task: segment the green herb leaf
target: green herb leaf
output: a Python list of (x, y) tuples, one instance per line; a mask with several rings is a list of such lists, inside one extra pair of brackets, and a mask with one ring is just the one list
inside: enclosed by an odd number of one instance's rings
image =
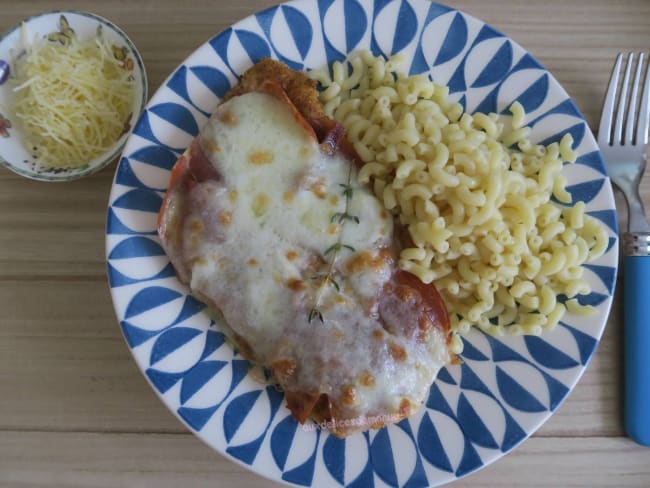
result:
[(322, 322), (320, 323), (324, 323), (322, 313), (316, 308), (312, 308), (309, 313), (308, 318), (308, 322), (310, 323), (316, 318), (317, 318)]
[(330, 277), (329, 280), (336, 290), (338, 292), (340, 292), (340, 288), (339, 284), (335, 281), (333, 277)]
[(329, 253), (334, 252), (338, 252), (341, 248), (342, 245), (339, 241), (331, 246), (326, 250), (325, 250), (324, 254), (326, 257)]
[(352, 198), (353, 194), (353, 188), (351, 185), (347, 184), (338, 184), (344, 189), (342, 193), (348, 200)]

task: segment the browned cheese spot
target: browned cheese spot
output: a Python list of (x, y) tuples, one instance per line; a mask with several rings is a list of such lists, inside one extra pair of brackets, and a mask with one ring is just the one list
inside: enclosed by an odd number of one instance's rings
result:
[(270, 151), (264, 150), (258, 150), (252, 152), (248, 155), (248, 159), (249, 163), (256, 165), (263, 165), (270, 164), (273, 160), (273, 155)]
[(256, 259), (254, 258), (250, 258), (248, 261), (248, 265), (252, 267), (252, 266), (256, 266), (258, 263)]
[(292, 278), (287, 281), (286, 286), (290, 289), (295, 292), (301, 291), (305, 289), (305, 283), (301, 280), (296, 278)]
[(421, 296), (412, 288), (408, 286), (402, 285), (398, 285), (395, 290), (395, 294), (400, 300), (404, 302), (417, 301)]
[(219, 215), (219, 221), (222, 225), (226, 225), (230, 223), (232, 220), (232, 212), (228, 211), (221, 211)]
[(375, 379), (373, 375), (369, 372), (368, 371), (364, 371), (359, 374), (359, 380), (360, 384), (367, 387), (371, 387), (375, 385)]
[(289, 261), (293, 261), (294, 260), (299, 256), (297, 252), (293, 250), (291, 250), (286, 253), (286, 257)]
[(390, 252), (382, 248), (375, 256), (373, 253), (366, 251), (357, 253), (350, 259), (346, 262), (346, 272), (352, 273), (369, 269), (380, 270), (387, 260), (390, 259)]
[(384, 333), (383, 331), (379, 329), (375, 329), (372, 334), (374, 338), (380, 340), (384, 337)]
[(411, 414), (412, 406), (411, 402), (406, 398), (403, 398), (400, 403), (399, 408), (399, 415), (402, 417), (407, 417)]
[(339, 202), (340, 200), (338, 196), (336, 195), (330, 195), (329, 199), (329, 203), (334, 206), (336, 206)]
[(282, 358), (271, 363), (270, 365), (274, 373), (278, 379), (282, 382), (286, 382), (291, 376), (295, 374), (297, 368), (296, 361), (291, 358)]
[(402, 361), (406, 360), (407, 356), (408, 356), (406, 350), (402, 346), (391, 341), (389, 344), (389, 352), (392, 357), (395, 361)]
[(313, 152), (312, 148), (309, 146), (302, 146), (299, 151), (299, 157), (304, 160), (310, 158)]
[(292, 191), (287, 191), (283, 194), (283, 198), (285, 202), (289, 203), (293, 202), (293, 201), (295, 197), (295, 193)]
[(355, 403), (356, 399), (356, 392), (353, 386), (351, 385), (347, 385), (342, 388), (342, 402), (346, 405), (352, 405)]
[(430, 318), (426, 315), (421, 315), (418, 320), (418, 329), (417, 338), (418, 342), (427, 342), (430, 337), (430, 331), (434, 326), (434, 325)]
[(201, 265), (203, 266), (208, 264), (208, 262), (206, 258), (204, 257), (199, 257), (193, 260), (192, 259), (192, 264), (195, 265)]
[(324, 186), (325, 182), (322, 178), (316, 182), (311, 185), (309, 189), (312, 193), (320, 199), (325, 199), (326, 195), (325, 189)]
[(219, 113), (219, 120), (225, 124), (226, 125), (232, 127), (236, 126), (238, 122), (237, 118), (230, 110), (226, 110)]
[(199, 220), (194, 219), (189, 223), (189, 228), (192, 233), (199, 233), (203, 231), (204, 227), (203, 223)]
[(205, 149), (207, 153), (208, 152), (214, 154), (218, 153), (222, 150), (221, 149), (217, 142), (212, 139), (209, 138), (203, 141), (204, 150)]
[(196, 234), (192, 234), (190, 238), (190, 249), (194, 250), (198, 248), (201, 243), (201, 238)]
[(265, 213), (267, 209), (269, 203), (269, 199), (267, 195), (263, 193), (258, 193), (254, 198), (252, 204), (252, 209), (254, 214), (259, 217)]
[(341, 340), (345, 338), (345, 333), (339, 329), (333, 329), (332, 334), (333, 337), (337, 340)]

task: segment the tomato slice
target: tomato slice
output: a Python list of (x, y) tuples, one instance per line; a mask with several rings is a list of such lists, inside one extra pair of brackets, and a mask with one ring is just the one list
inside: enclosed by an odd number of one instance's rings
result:
[(174, 165), (172, 169), (171, 174), (166, 193), (158, 214), (157, 223), (157, 228), (160, 236), (166, 234), (166, 225), (164, 217), (170, 200), (170, 195), (175, 188), (191, 177), (188, 157), (183, 153)]

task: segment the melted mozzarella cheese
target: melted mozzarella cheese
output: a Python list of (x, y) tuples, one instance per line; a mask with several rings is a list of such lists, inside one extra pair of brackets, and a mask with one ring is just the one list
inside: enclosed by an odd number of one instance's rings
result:
[[(219, 108), (199, 135), (199, 144), (222, 178), (201, 182), (186, 196), (187, 217), (184, 222), (185, 258), (189, 265), (192, 292), (221, 311), (230, 329), (250, 344), (249, 358), (268, 366), (289, 358), (297, 369), (282, 385), (285, 390), (326, 393), (337, 406), (337, 415), (349, 419), (367, 415), (387, 415), (401, 412), (404, 399), (416, 406), (423, 401), (440, 367), (450, 360), (444, 335), (437, 327), (431, 330), (428, 340), (418, 340), (404, 334), (392, 334), (379, 317), (380, 304), (387, 291), (395, 267), (390, 249), (393, 239), (392, 223), (371, 191), (356, 184), (356, 171), (343, 157), (323, 155), (311, 134), (298, 123), (288, 106), (271, 95), (250, 93), (233, 98)], [(344, 244), (332, 270), (339, 289), (314, 278), (329, 272), (333, 253), (327, 251), (340, 240)], [(347, 211), (343, 187), (351, 182), (354, 190), (348, 211), (359, 219), (340, 223), (332, 216)], [(394, 323), (417, 321), (418, 311), (398, 310)], [(309, 320), (309, 311), (317, 304), (324, 320)], [(361, 424), (352, 430), (371, 427)]]
[[(365, 188), (354, 185), (353, 203), (359, 222), (332, 223), (332, 215), (346, 211), (342, 185), (348, 182), (350, 163), (341, 157), (322, 155), (316, 141), (294, 119), (292, 114), (282, 102), (266, 94), (250, 93), (233, 99), (219, 110), (201, 132), (202, 147), (221, 175), (227, 191), (208, 191), (210, 201), (205, 207), (219, 209), (217, 213), (229, 216), (229, 223), (223, 226), (224, 240), (219, 242), (203, 241), (199, 254), (208, 258), (196, 263), (193, 269), (192, 288), (199, 288), (214, 281), (215, 274), (227, 281), (245, 283), (246, 287), (240, 292), (247, 294), (252, 306), (246, 312), (250, 324), (270, 335), (281, 324), (289, 322), (295, 312), (289, 303), (295, 294), (291, 287), (312, 287), (311, 283), (304, 283), (303, 270), (310, 267), (310, 260), (320, 265), (332, 257), (324, 253), (338, 241), (340, 231), (345, 244), (357, 250), (389, 245), (392, 238), (392, 226), (376, 198)], [(351, 253), (346, 249), (341, 251), (342, 255)]]

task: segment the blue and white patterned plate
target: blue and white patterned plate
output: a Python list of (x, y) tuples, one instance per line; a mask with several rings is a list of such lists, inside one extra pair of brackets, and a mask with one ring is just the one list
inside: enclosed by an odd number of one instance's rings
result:
[[(526, 51), (495, 29), (461, 12), (424, 0), (299, 0), (271, 8), (238, 23), (207, 42), (182, 63), (154, 95), (127, 144), (116, 173), (109, 203), (106, 240), (109, 279), (115, 308), (123, 334), (139, 366), (167, 406), (209, 446), (265, 477), (304, 486), (430, 486), (452, 481), (498, 459), (539, 428), (567, 396), (583, 372), (601, 336), (611, 304), (617, 265), (617, 223), (611, 186), (593, 137), (578, 110), (554, 78)], [(452, 96), (461, 101), (468, 111), (503, 112), (515, 99), (523, 103), (534, 141), (554, 142), (569, 131), (579, 156), (576, 164), (564, 168), (573, 198), (586, 201), (588, 213), (604, 222), (611, 238), (608, 253), (587, 267), (586, 276), (594, 291), (579, 300), (597, 307), (597, 315), (586, 319), (568, 314), (558, 327), (540, 337), (491, 338), (474, 329), (464, 337), (463, 364), (446, 367), (432, 387), (424, 409), (397, 425), (340, 440), (323, 431), (305, 429), (291, 419), (280, 392), (253, 379), (248, 363), (233, 352), (200, 304), (177, 279), (156, 235), (156, 219), (172, 165), (240, 74), (263, 56), (275, 57), (298, 69), (320, 68), (359, 49), (370, 49), (376, 54), (405, 53), (409, 73), (430, 72), (436, 82), (450, 85)]]

